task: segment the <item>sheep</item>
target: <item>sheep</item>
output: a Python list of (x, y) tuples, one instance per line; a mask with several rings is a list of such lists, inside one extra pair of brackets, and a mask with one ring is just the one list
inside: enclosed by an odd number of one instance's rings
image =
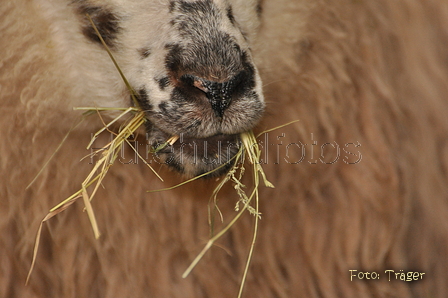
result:
[[(264, 117), (252, 123), (257, 133), (295, 119), (301, 121), (258, 137), (263, 154), (260, 162), (275, 188), (260, 188), (260, 229), (244, 293), (246, 297), (447, 297), (446, 275), (448, 246), (448, 185), (448, 131), (447, 42), (448, 6), (440, 1), (344, 1), (340, 2), (279, 0), (275, 1), (157, 1), (153, 3), (110, 1), (18, 1), (2, 3), (0, 10), (0, 92), (3, 115), (0, 119), (3, 140), (0, 144), (1, 183), (0, 188), (0, 297), (236, 297), (253, 231), (253, 216), (245, 216), (210, 250), (187, 278), (182, 279), (182, 273), (209, 238), (207, 207), (209, 196), (216, 185), (214, 179), (202, 179), (173, 190), (153, 193), (146, 191), (164, 188), (182, 181), (181, 176), (161, 165), (155, 168), (166, 181), (159, 181), (142, 162), (137, 163), (130, 150), (125, 151), (103, 182), (103, 187), (92, 202), (102, 234), (96, 241), (81, 200), (44, 224), (36, 265), (27, 286), (25, 282), (31, 262), (36, 232), (40, 222), (50, 208), (77, 190), (92, 167), (93, 159), (81, 159), (90, 153), (86, 148), (92, 134), (103, 126), (100, 118), (92, 116), (75, 126), (80, 115), (73, 107), (95, 104), (102, 106), (129, 106), (127, 91), (103, 47), (88, 39), (81, 29), (88, 25), (79, 7), (94, 13), (122, 11), (120, 17), (141, 26), (140, 33), (153, 22), (161, 30), (167, 27), (166, 13), (178, 5), (198, 2), (212, 4), (232, 16), (244, 35), (224, 25), (248, 49), (263, 85)], [(219, 206), (227, 223), (233, 216), (237, 196), (230, 186), (220, 193)], [(130, 43), (117, 44), (115, 51), (138, 44), (137, 34), (123, 28), (117, 39), (123, 38)], [(140, 78), (131, 71), (133, 62), (119, 57), (118, 61), (132, 81)], [(69, 136), (33, 184), (27, 187), (70, 130)], [(164, 7), (152, 12), (140, 9), (145, 5), (159, 5)], [(93, 145), (99, 147), (108, 140), (99, 140)], [(144, 18), (150, 12), (154, 19)]]

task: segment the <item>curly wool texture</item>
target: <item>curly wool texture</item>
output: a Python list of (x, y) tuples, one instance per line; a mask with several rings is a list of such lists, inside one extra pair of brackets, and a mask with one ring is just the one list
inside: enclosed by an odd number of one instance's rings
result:
[[(260, 231), (245, 293), (247, 297), (447, 297), (446, 276), (448, 245), (448, 140), (448, 84), (447, 44), (448, 4), (437, 1), (343, 1), (336, 4), (329, 1), (267, 1), (263, 3), (262, 24), (254, 51), (263, 78), (268, 109), (260, 128), (277, 126), (288, 120), (300, 119), (299, 123), (270, 135), (268, 162), (263, 168), (276, 188), (262, 190)], [(81, 202), (46, 223), (35, 269), (28, 287), (23, 284), (31, 261), (34, 237), (40, 221), (51, 207), (77, 190), (92, 166), (79, 160), (90, 152), (85, 149), (91, 134), (101, 127), (101, 121), (91, 118), (76, 129), (31, 189), (25, 189), (68, 131), (76, 117), (71, 104), (90, 93), (68, 69), (63, 54), (53, 42), (49, 22), (35, 14), (30, 1), (23, 1), (22, 7), (7, 1), (0, 7), (0, 90), (2, 115), (0, 122), (3, 140), (0, 144), (0, 232), (0, 297), (232, 297), (236, 295), (252, 232), (252, 218), (248, 215), (219, 242), (226, 249), (214, 248), (187, 279), (180, 276), (208, 238), (207, 197), (194, 193), (199, 187), (206, 195), (214, 185), (209, 181), (200, 181), (175, 191), (147, 194), (146, 190), (164, 187), (143, 165), (116, 164), (104, 182), (104, 186), (93, 203), (103, 237), (95, 241)], [(388, 281), (383, 272), (387, 269), (426, 272), (424, 279), (417, 282)], [(321, 163), (318, 148), (327, 141), (340, 144), (341, 158), (333, 164)], [(290, 165), (294, 156), (285, 154), (287, 143), (308, 143), (304, 162)], [(345, 164), (344, 157), (354, 158), (343, 150), (348, 142), (361, 143), (362, 160), (356, 164)], [(228, 188), (219, 201), (227, 220), (233, 216), (234, 192)], [(381, 273), (380, 281), (350, 280), (350, 269)], [(308, 154), (313, 141), (318, 141), (314, 158)], [(178, 178), (169, 178), (167, 184), (172, 185)]]

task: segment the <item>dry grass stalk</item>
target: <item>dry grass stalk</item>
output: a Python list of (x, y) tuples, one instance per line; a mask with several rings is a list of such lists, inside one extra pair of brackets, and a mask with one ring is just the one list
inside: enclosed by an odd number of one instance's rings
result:
[[(215, 243), (223, 235), (237, 222), (246, 210), (255, 217), (254, 228), (251, 245), (249, 251), (238, 294), (238, 298), (242, 297), (243, 290), (251, 261), (258, 233), (258, 225), (261, 214), (259, 211), (259, 191), (260, 181), (261, 179), (266, 187), (274, 188), (273, 184), (267, 180), (266, 176), (260, 162), (261, 152), (254, 134), (251, 130), (240, 135), (242, 146), (234, 158), (234, 165), (213, 191), (211, 198), (214, 207), (209, 209), (209, 221), (211, 232), (211, 237), (208, 241), (205, 246), (182, 275), (183, 278), (187, 277), (192, 270), (196, 266), (206, 253)], [(217, 197), (219, 192), (228, 181), (232, 183), (239, 197), (238, 201), (236, 204), (235, 209), (238, 213), (223, 229), (214, 235), (214, 218), (212, 209), (218, 211), (222, 221), (222, 216), (217, 205)], [(246, 186), (241, 181), (246, 172), (244, 162), (246, 156), (252, 168), (252, 189), (249, 195), (245, 191)], [(292, 121), (292, 122), (264, 131), (257, 136), (293, 123), (298, 121)]]
[[(119, 153), (124, 142), (127, 142), (132, 149), (137, 150), (130, 144), (128, 139), (135, 134), (138, 129), (144, 124), (145, 120), (144, 112), (136, 108), (129, 108), (124, 110), (121, 114), (106, 125), (96, 133), (87, 147), (89, 149), (100, 134), (106, 130), (112, 132), (109, 128), (119, 119), (128, 114), (133, 112), (133, 117), (127, 121), (125, 125), (121, 126), (112, 141), (102, 148), (95, 151), (91, 155), (100, 155), (101, 157), (95, 164), (93, 168), (87, 177), (81, 184), (81, 189), (52, 208), (42, 221), (39, 227), (35, 242), (31, 267), (28, 275), (27, 282), (34, 267), (40, 240), (41, 231), (43, 223), (66, 209), (78, 199), (82, 198), (96, 239), (100, 237), (100, 232), (91, 203), (98, 189), (110, 168), (114, 163)], [(107, 108), (76, 108), (79, 110), (97, 111), (110, 110)], [(159, 179), (163, 180), (147, 162), (136, 152), (138, 156), (155, 174)], [(94, 185), (92, 192), (89, 195), (88, 188)]]

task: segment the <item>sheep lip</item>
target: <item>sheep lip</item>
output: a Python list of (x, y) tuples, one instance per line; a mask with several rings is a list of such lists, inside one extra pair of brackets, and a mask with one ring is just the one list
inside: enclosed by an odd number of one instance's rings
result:
[[(187, 131), (183, 133), (176, 133), (164, 131), (150, 121), (146, 122), (147, 142), (151, 146), (155, 161), (159, 164), (165, 164), (171, 169), (176, 171), (185, 177), (190, 178), (208, 173), (205, 178), (218, 177), (226, 174), (234, 163), (234, 159), (241, 147), (240, 133), (232, 134), (224, 134), (220, 132), (213, 135), (199, 136)], [(178, 135), (178, 140), (173, 141), (172, 137)]]
[(197, 142), (195, 143), (206, 142), (228, 142), (238, 140), (238, 135), (232, 134), (234, 135), (222, 134), (218, 134), (208, 137), (203, 138), (185, 137), (184, 137), (182, 133), (179, 137), (179, 141), (182, 143), (190, 143)]
[(238, 134), (229, 135), (225, 134), (218, 134), (208, 137), (202, 138), (186, 137), (181, 134), (178, 140), (171, 145), (174, 150), (188, 154), (194, 154), (200, 157), (209, 155), (210, 156), (214, 156), (223, 152), (227, 150), (231, 146), (238, 147), (239, 145), (240, 139)]

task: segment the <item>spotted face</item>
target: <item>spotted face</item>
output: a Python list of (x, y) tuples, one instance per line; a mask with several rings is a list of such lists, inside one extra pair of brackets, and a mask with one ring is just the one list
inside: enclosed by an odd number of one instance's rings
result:
[[(101, 34), (112, 51), (125, 75), (138, 95), (138, 103), (145, 111), (148, 121), (146, 127), (150, 143), (154, 145), (165, 142), (169, 137), (176, 135), (181, 137), (173, 146), (167, 147), (157, 154), (170, 166), (189, 176), (201, 174), (227, 163), (238, 150), (239, 134), (253, 128), (263, 114), (264, 102), (259, 75), (251, 57), (250, 45), (257, 26), (259, 11), (258, 1), (244, 0), (111, 0), (107, 1), (73, 0), (71, 4), (80, 19), (80, 30), (87, 41), (97, 47), (102, 47), (97, 36), (85, 17), (86, 12), (92, 17)], [(223, 173), (229, 166), (224, 166), (216, 175)]]

